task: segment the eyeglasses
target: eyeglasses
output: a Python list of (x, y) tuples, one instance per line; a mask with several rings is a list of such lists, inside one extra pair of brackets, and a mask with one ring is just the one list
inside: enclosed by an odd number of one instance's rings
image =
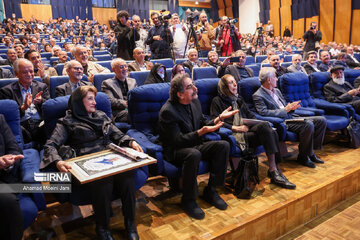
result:
[(83, 71), (83, 68), (81, 67), (73, 67), (71, 68), (77, 71)]
[(117, 66), (121, 69), (127, 69), (129, 67), (126, 65), (119, 65)]
[(192, 83), (191, 83), (185, 87), (186, 90), (193, 89), (195, 86), (194, 82)]

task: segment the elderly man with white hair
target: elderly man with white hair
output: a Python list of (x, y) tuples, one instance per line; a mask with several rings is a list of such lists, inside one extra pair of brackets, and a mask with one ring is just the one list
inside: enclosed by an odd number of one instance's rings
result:
[(59, 57), (59, 55), (61, 51), (61, 47), (57, 45), (56, 44), (53, 48), (53, 56), (58, 57)]
[(63, 84), (56, 87), (56, 97), (62, 96), (71, 95), (74, 90), (79, 87), (88, 85), (92, 86), (92, 83), (91, 83), (87, 81), (81, 80), (83, 76), (83, 68), (79, 62), (75, 60), (71, 60), (64, 67), (69, 77), (69, 82)]
[(185, 67), (189, 68), (190, 72), (192, 72), (193, 68), (202, 67), (206, 67), (207, 65), (208, 64), (204, 61), (200, 61), (198, 58), (198, 51), (195, 49), (193, 48), (189, 50), (188, 55), (188, 60), (184, 61), (182, 65)]
[[(101, 73), (110, 73), (110, 70), (94, 62), (89, 61), (88, 58), (88, 53), (86, 47), (79, 45), (71, 49), (71, 52), (75, 59), (77, 61), (81, 64), (84, 70), (83, 70), (85, 75), (87, 75), (90, 82), (93, 82), (94, 74)], [(62, 75), (67, 75), (66, 69), (64, 68)]]
[(305, 69), (301, 65), (302, 58), (300, 54), (296, 54), (292, 56), (292, 65), (288, 66), (287, 68), (288, 72), (292, 73), (295, 72), (301, 72), (307, 75), (308, 75)]
[(128, 77), (128, 67), (125, 61), (121, 58), (117, 58), (112, 60), (111, 65), (112, 69), (115, 74), (115, 77), (107, 80), (103, 81), (101, 89), (109, 98), (111, 105), (113, 116), (114, 122), (129, 122), (128, 117), (128, 109), (127, 111), (128, 106), (127, 95), (129, 91), (137, 86), (136, 80)]

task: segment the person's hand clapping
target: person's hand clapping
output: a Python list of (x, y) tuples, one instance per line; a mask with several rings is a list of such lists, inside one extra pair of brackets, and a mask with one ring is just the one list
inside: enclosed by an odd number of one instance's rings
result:
[(14, 164), (15, 162), (16, 161), (24, 158), (24, 156), (22, 155), (17, 155), (9, 154), (7, 155), (1, 156), (0, 159), (0, 170), (5, 169), (6, 169)]
[(285, 108), (287, 112), (289, 112), (295, 110), (300, 107), (302, 106), (300, 104), (301, 100), (297, 101), (291, 103), (288, 103), (288, 104)]
[(203, 126), (202, 128), (197, 131), (199, 136), (201, 136), (210, 132), (213, 132), (219, 129), (224, 123), (220, 121), (218, 123), (212, 126)]
[(40, 92), (36, 94), (35, 98), (33, 99), (33, 103), (36, 104), (37, 104), (41, 103), (42, 99), (42, 95), (43, 91), (40, 91)]

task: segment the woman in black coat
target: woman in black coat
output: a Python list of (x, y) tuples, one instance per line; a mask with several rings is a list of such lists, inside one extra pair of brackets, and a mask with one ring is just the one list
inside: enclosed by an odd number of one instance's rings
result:
[(212, 119), (218, 117), (221, 112), (231, 106), (235, 110), (239, 109), (239, 113), (224, 120), (224, 125), (222, 126), (232, 130), (235, 139), (237, 144), (243, 152), (251, 149), (255, 149), (258, 145), (263, 145), (269, 162), (269, 169), (268, 174), (271, 179), (271, 182), (283, 188), (294, 189), (296, 186), (288, 181), (286, 177), (282, 173), (280, 169), (279, 164), (282, 160), (279, 149), (279, 142), (277, 133), (272, 128), (268, 122), (263, 121), (259, 123), (249, 124), (244, 124), (244, 119), (255, 119), (255, 116), (249, 109), (241, 96), (238, 96), (237, 89), (237, 83), (232, 75), (226, 74), (220, 80), (218, 86), (218, 95), (213, 99), (210, 110)]
[[(51, 137), (46, 143), (44, 147), (44, 156), (41, 168), (52, 165), (62, 172), (68, 172), (71, 167), (68, 163), (64, 161), (70, 155), (67, 153), (74, 153), (79, 156), (105, 150), (110, 143), (114, 143), (120, 146), (130, 147), (138, 151), (142, 151), (141, 147), (131, 138), (120, 131), (112, 122), (105, 113), (96, 109), (95, 97), (97, 92), (96, 88), (92, 86), (81, 86), (74, 91), (69, 100), (69, 109), (66, 113), (65, 117), (59, 120)], [(96, 223), (96, 233), (100, 239), (112, 239), (111, 233), (109, 229), (110, 216), (112, 215), (111, 202), (113, 195), (121, 197), (123, 213), (125, 220), (125, 225), (129, 239), (133, 239), (138, 237), (135, 223), (135, 183), (133, 171), (128, 171), (123, 173), (111, 176), (105, 178), (81, 185), (77, 182), (73, 181), (72, 188), (73, 193), (80, 191), (85, 191), (90, 192)]]
[(160, 64), (155, 64), (150, 71), (150, 72), (145, 81), (144, 84), (162, 83), (169, 82), (166, 72), (166, 69), (164, 65)]

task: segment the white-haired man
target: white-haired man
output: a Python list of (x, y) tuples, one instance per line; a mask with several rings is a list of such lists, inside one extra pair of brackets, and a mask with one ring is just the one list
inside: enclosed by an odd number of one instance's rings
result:
[(292, 65), (291, 65), (287, 67), (287, 71), (291, 73), (296, 72), (301, 72), (307, 75), (307, 73), (305, 69), (301, 65), (302, 58), (300, 54), (296, 54), (292, 56)]

